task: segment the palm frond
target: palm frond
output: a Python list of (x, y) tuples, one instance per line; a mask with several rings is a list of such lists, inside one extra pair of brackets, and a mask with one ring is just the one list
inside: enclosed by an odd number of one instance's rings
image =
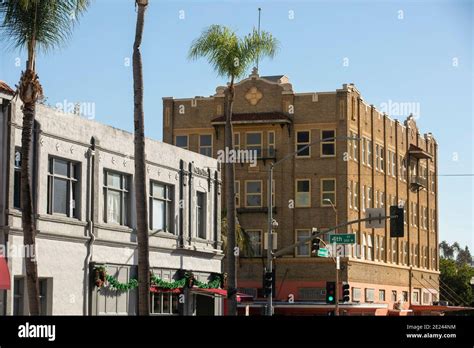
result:
[(193, 60), (205, 57), (219, 76), (240, 78), (245, 74), (257, 57), (262, 57), (266, 56), (273, 58), (278, 49), (278, 42), (269, 32), (261, 32), (260, 34), (255, 30), (250, 34), (243, 38), (239, 38), (234, 31), (224, 26), (216, 25), (212, 25), (203, 31), (200, 37), (193, 41), (189, 51), (188, 58)]
[(0, 3), (0, 36), (14, 48), (24, 48), (31, 44), (37, 45), (39, 49), (47, 51), (62, 45), (66, 43), (70, 37), (74, 25), (78, 22), (79, 18), (87, 9), (91, 0), (5, 0)]

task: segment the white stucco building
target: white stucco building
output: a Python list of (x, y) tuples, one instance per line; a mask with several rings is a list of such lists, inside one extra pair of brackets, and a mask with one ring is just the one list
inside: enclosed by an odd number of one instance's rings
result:
[[(50, 315), (70, 315), (137, 314), (137, 289), (126, 291), (115, 291), (108, 281), (100, 290), (95, 284), (95, 267), (106, 267), (106, 273), (124, 284), (137, 277), (137, 246), (135, 234), (133, 134), (72, 114), (67, 114), (38, 104), (35, 124), (33, 152), (33, 197), (37, 228), (37, 245), (36, 254), (40, 284), (42, 314)], [(185, 271), (192, 273), (198, 282), (206, 283), (220, 277), (222, 258), (220, 228), (220, 171), (217, 160), (153, 140), (146, 139), (146, 149), (150, 222), (150, 263), (154, 275), (167, 283), (182, 279)], [(24, 259), (20, 253), (24, 250), (21, 224), (19, 167), (21, 163), (21, 135), (22, 113), (18, 99), (12, 100), (11, 91), (4, 86), (0, 91), (0, 244), (7, 251), (12, 287), (7, 291), (0, 291), (0, 314), (12, 315), (28, 313)], [(152, 313), (181, 315), (222, 314), (222, 298), (195, 287), (171, 291), (155, 286), (152, 298)]]

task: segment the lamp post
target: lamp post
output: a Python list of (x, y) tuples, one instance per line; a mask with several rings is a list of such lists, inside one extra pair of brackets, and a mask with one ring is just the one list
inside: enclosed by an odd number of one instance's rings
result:
[[(323, 141), (350, 140), (355, 140), (359, 141), (361, 138), (353, 137), (332, 137), (318, 140), (314, 142), (308, 144), (296, 151), (287, 155), (279, 160), (275, 162), (270, 163), (268, 173), (268, 232), (267, 255), (267, 272), (273, 272), (273, 230), (273, 203), (272, 199), (273, 183), (273, 170), (275, 166), (286, 160), (294, 157), (305, 150), (314, 145)], [(274, 289), (271, 287), (268, 295), (267, 302), (266, 315), (271, 316), (273, 315), (273, 307), (272, 298)], [(337, 286), (336, 288), (336, 296), (337, 294)]]
[[(336, 258), (335, 266), (336, 268), (336, 277), (335, 298), (335, 316), (339, 316), (339, 269), (340, 263), (339, 261), (340, 259), (338, 255), (337, 256), (336, 243), (333, 243), (333, 248)], [(334, 204), (331, 199), (327, 198), (322, 200), (324, 201), (323, 202), (329, 203), (334, 211), (335, 213), (335, 225), (338, 226), (338, 215), (337, 210)], [(336, 226), (335, 232), (336, 234), (338, 233), (338, 229)]]

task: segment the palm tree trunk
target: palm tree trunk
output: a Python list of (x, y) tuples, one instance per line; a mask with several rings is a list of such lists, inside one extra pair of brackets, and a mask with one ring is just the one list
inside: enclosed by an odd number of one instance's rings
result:
[[(236, 218), (235, 195), (235, 188), (234, 184), (235, 180), (235, 176), (234, 163), (226, 162), (225, 165), (225, 174), (227, 217), (227, 229), (228, 233), (227, 238), (227, 258), (228, 282), (227, 286), (228, 300), (228, 315), (234, 316), (237, 315), (237, 290), (236, 257), (235, 253), (236, 243)], [(232, 151), (233, 147), (232, 115), (232, 111), (234, 94), (234, 79), (232, 76), (231, 82), (225, 93), (225, 111), (226, 115), (225, 132), (225, 147)]]
[(143, 33), (145, 12), (148, 1), (137, 1), (138, 8), (133, 57), (134, 104), (134, 146), (135, 166), (135, 189), (137, 225), (138, 259), (138, 314), (143, 316), (150, 315), (150, 278), (149, 249), (148, 222), (146, 188), (145, 155), (144, 119), (143, 102), (143, 79), (142, 62), (140, 48)]
[(23, 102), (23, 120), (22, 137), (21, 141), (22, 145), (21, 172), (21, 197), (23, 238), (25, 250), (30, 252), (25, 254), (26, 281), (28, 294), (29, 312), (33, 316), (40, 315), (39, 288), (37, 266), (35, 255), (36, 248), (35, 237), (35, 222), (33, 214), (33, 209), (31, 183), (31, 170), (30, 166), (31, 156), (33, 126), (35, 115), (36, 103), (41, 92), (41, 88), (36, 73), (32, 69), (27, 69), (22, 75), (20, 82), (19, 91), (20, 98)]

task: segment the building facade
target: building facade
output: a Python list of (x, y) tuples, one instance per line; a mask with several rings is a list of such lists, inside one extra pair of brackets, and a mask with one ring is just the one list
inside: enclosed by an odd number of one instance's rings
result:
[[(237, 284), (241, 290), (262, 299), (262, 276), (266, 253), (263, 247), (264, 234), (267, 229), (268, 168), (271, 161), (278, 161), (286, 156), (290, 157), (274, 167), (274, 217), (278, 223), (278, 250), (311, 235), (312, 227), (321, 230), (345, 222), (364, 218), (366, 208), (384, 208), (387, 213), (391, 205), (403, 206), (405, 213), (405, 229), (403, 238), (390, 238), (389, 221), (380, 229), (368, 229), (360, 221), (336, 232), (356, 234), (356, 245), (338, 248), (343, 257), (340, 280), (350, 284), (350, 301), (341, 306), (344, 311), (354, 313), (399, 314), (414, 304), (429, 304), (438, 300), (439, 286), (438, 256), (437, 143), (431, 133), (420, 135), (415, 118), (409, 115), (404, 122), (394, 120), (366, 102), (353, 84), (346, 84), (340, 89), (328, 92), (296, 93), (286, 76), (259, 76), (255, 70), (250, 76), (236, 84), (233, 112), (234, 148), (255, 151), (258, 159), (255, 163), (236, 163), (235, 168), (236, 203), (239, 222), (253, 241), (254, 251), (252, 255), (240, 255)], [(213, 96), (181, 99), (163, 98), (163, 141), (209, 156), (219, 157), (224, 146), (224, 87), (218, 87)], [(305, 245), (276, 260), (276, 308), (291, 299), (299, 303), (308, 302), (309, 307), (301, 306), (300, 314), (310, 307), (317, 312), (327, 313), (328, 307), (324, 305), (326, 281), (335, 281), (335, 265), (331, 258), (313, 257), (310, 246)], [(309, 144), (309, 148), (292, 157), (291, 154)]]
[[(22, 113), (19, 103), (8, 90), (2, 89), (0, 97), (0, 132), (1, 136), (0, 183), (0, 244), (6, 252), (13, 286), (9, 291), (0, 291), (1, 313), (9, 315), (28, 314), (24, 257), (36, 257), (40, 282), (41, 313), (48, 315), (131, 315), (137, 313), (137, 268), (136, 217), (134, 205), (134, 187), (133, 134), (85, 118), (79, 115), (69, 114), (41, 105), (37, 106), (32, 153), (33, 176), (32, 181), (34, 209), (37, 227), (36, 251), (24, 249), (21, 222), (20, 182)], [(222, 283), (221, 262), (222, 258), (220, 228), (220, 171), (217, 160), (146, 138), (146, 165), (148, 204), (150, 219), (150, 264), (153, 276), (151, 312), (157, 315), (179, 315), (222, 314), (223, 308), (222, 298), (202, 290), (199, 286), (184, 286), (183, 279), (194, 279), (194, 284)]]

